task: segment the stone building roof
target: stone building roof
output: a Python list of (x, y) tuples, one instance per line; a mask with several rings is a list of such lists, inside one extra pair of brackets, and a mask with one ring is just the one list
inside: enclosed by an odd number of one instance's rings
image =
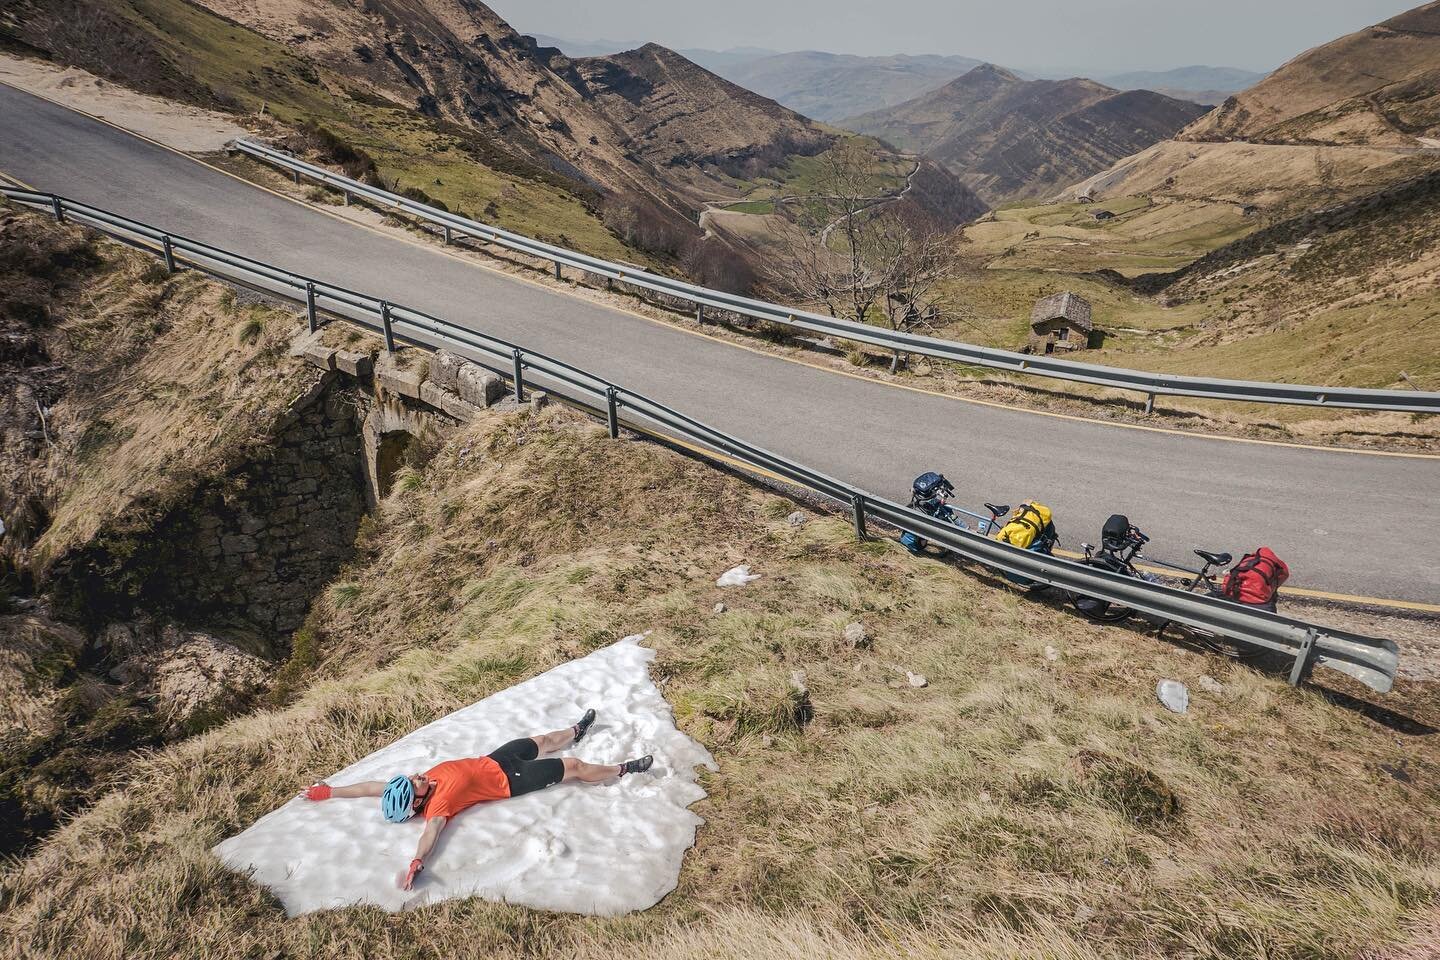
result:
[(1031, 323), (1033, 327), (1057, 319), (1064, 319), (1079, 329), (1088, 333), (1093, 329), (1091, 304), (1078, 294), (1066, 291), (1038, 300), (1032, 312)]

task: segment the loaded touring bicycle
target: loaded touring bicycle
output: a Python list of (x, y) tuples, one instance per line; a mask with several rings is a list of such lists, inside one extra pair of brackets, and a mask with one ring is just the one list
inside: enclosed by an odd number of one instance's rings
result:
[[(1049, 508), (1037, 502), (1022, 503), (1011, 515), (1011, 506), (985, 503), (986, 516), (956, 506), (950, 502), (955, 492), (954, 486), (944, 475), (937, 472), (927, 472), (916, 478), (912, 485), (911, 507), (941, 522), (952, 524), (959, 529), (1000, 540), (1020, 548), (1051, 555), (1059, 542)], [(914, 554), (924, 553), (929, 542), (915, 532), (903, 531), (900, 538), (901, 543)], [(1017, 574), (1003, 573), (1004, 577), (1013, 584), (1029, 590), (1044, 586)]]

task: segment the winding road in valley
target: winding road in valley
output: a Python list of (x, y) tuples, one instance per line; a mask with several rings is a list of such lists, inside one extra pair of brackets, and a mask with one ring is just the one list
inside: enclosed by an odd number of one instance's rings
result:
[[(306, 274), (417, 307), (578, 365), (736, 435), (881, 494), (904, 501), (913, 476), (937, 468), (957, 483), (961, 505), (1039, 498), (1053, 507), (1066, 546), (1094, 539), (1108, 514), (1124, 511), (1151, 535), (1154, 557), (1185, 562), (1195, 546), (1238, 553), (1264, 542), (1292, 563), (1293, 587), (1435, 604), (1440, 594), (1440, 457), (1356, 453), (1232, 440), (1108, 424), (998, 407), (891, 386), (724, 343), (477, 266), (433, 246), (370, 229), (255, 187), (206, 165), (11, 87), (0, 86), (0, 171), (43, 191), (54, 192)], [(686, 491), (676, 490), (676, 509), (685, 509)]]

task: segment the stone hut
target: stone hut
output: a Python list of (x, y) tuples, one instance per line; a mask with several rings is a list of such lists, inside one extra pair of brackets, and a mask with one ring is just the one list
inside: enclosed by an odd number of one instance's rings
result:
[(1078, 294), (1067, 291), (1043, 298), (1037, 302), (1032, 312), (1031, 332), (1024, 350), (1028, 353), (1049, 353), (1087, 349), (1094, 331), (1091, 304)]
[(1116, 215), (1112, 212), (1108, 210), (1100, 209), (1102, 210), (1096, 210), (1092, 215), (1096, 221), (1105, 221), (1115, 219)]

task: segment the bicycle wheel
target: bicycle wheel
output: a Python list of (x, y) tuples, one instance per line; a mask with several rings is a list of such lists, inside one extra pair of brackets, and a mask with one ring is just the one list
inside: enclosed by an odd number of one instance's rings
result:
[[(1068, 598), (1072, 606), (1085, 617), (1094, 621), (1104, 623), (1118, 623), (1130, 617), (1135, 613), (1134, 609), (1114, 602), (1069, 591)], [(1097, 558), (1090, 558), (1083, 561), (1084, 565), (1123, 574), (1129, 572)]]

